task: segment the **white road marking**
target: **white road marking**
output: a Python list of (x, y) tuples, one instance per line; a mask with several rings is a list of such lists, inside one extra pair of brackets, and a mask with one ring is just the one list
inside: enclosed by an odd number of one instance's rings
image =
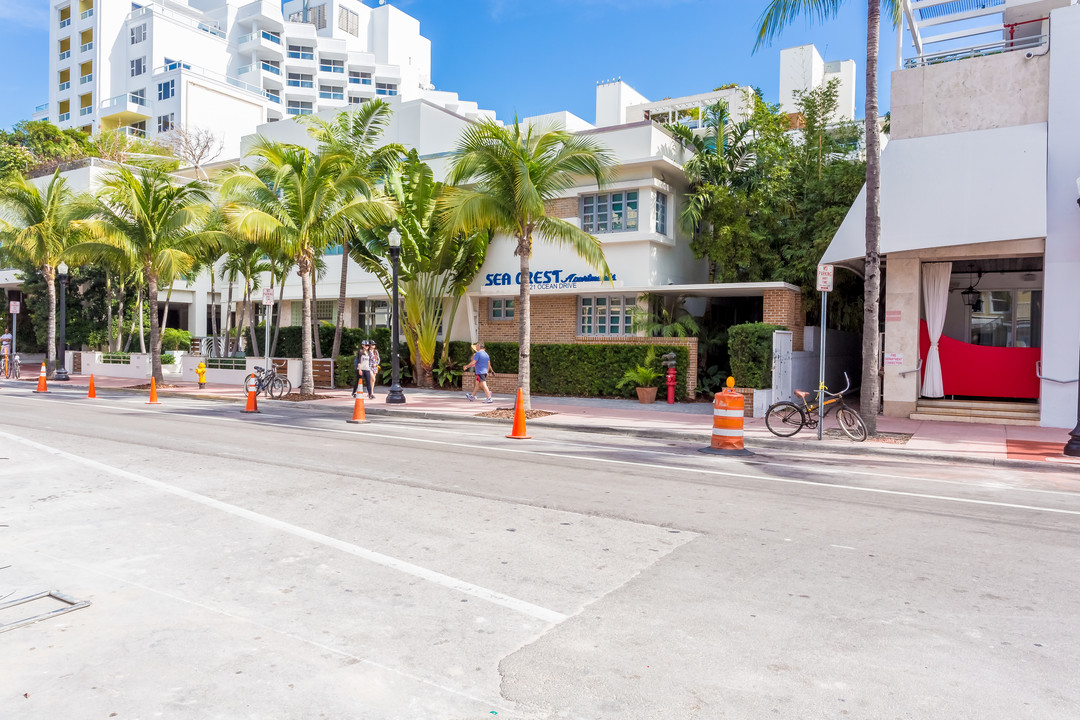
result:
[(328, 536), (258, 513), (131, 472), (61, 450), (12, 434), (0, 431), (0, 436), (50, 454), (64, 458), (110, 474), (130, 480), (301, 538), (325, 545), (383, 566), (518, 612), (545, 622), (555, 624), (565, 620), (568, 616), (489, 589)]
[[(519, 445), (512, 447), (489, 446), (424, 438), (406, 438), (396, 435), (374, 432), (368, 427), (361, 429), (340, 429), (275, 423), (270, 427), (311, 432), (328, 432), (386, 439), (475, 450), (550, 457), (563, 460), (569, 459), (639, 468), (648, 467), (656, 469), (785, 484), (803, 485), (817, 488), (888, 495), (966, 504), (1080, 516), (1080, 510), (1073, 510), (905, 491), (848, 485), (837, 483), (823, 483), (806, 480), (765, 476), (702, 468), (660, 464), (571, 454), (530, 450)], [(169, 417), (190, 417), (204, 421), (212, 419), (224, 422), (245, 422), (242, 418), (217, 417), (179, 413), (171, 413)], [(115, 410), (157, 413), (161, 411), (145, 408), (118, 408), (98, 403), (98, 407)], [(875, 477), (896, 477), (900, 479), (920, 480), (920, 478), (906, 478), (844, 469), (846, 474), (863, 474)], [(790, 463), (771, 463), (791, 468)], [(1074, 497), (1076, 493), (1060, 493)], [(1009, 488), (1016, 492), (1023, 488)], [(19, 399), (34, 400), (27, 396)], [(660, 451), (651, 451), (663, 454), (671, 454)], [(828, 472), (827, 468), (818, 472)]]
[(855, 548), (850, 546), (845, 546), (841, 545), (831, 544), (830, 547), (836, 548), (840, 549), (855, 550)]

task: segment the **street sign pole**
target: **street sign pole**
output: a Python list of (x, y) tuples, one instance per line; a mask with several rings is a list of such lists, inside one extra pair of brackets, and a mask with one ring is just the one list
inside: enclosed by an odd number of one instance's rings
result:
[(9, 301), (9, 312), (12, 316), (12, 334), (11, 353), (13, 357), (16, 353), (17, 325), (17, 318), (21, 308), (21, 304), (20, 301)]
[(270, 371), (270, 327), (272, 314), (272, 310), (274, 303), (273, 288), (263, 288), (263, 302), (265, 313), (265, 334), (264, 349), (266, 369)]
[(817, 269), (817, 288), (821, 293), (821, 317), (819, 358), (818, 422), (817, 433), (817, 439), (821, 440), (823, 436), (825, 388), (826, 326), (828, 292), (833, 289), (834, 266), (830, 265), (819, 265)]

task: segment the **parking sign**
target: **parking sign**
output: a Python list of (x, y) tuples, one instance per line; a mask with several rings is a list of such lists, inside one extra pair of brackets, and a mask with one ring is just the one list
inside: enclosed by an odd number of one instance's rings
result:
[(20, 301), (9, 301), (9, 314), (19, 314), (21, 306)]
[(826, 292), (831, 292), (833, 289), (834, 269), (834, 265), (819, 265), (817, 268), (817, 291)]

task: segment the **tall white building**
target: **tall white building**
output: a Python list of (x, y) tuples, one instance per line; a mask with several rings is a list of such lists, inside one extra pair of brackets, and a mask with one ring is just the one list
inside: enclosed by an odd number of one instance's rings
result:
[(405, 100), (421, 97), (469, 118), (492, 115), (450, 93), (437, 93), (430, 82), (430, 42), (420, 34), (419, 21), (390, 5), (369, 7), (358, 0), (293, 0), (285, 3), (236, 0), (165, 0), (161, 2), (131, 3), (108, 0), (51, 0), (49, 102), (34, 115), (66, 128), (79, 128), (91, 133), (122, 128), (138, 136), (151, 137), (179, 126), (209, 129), (223, 142), (222, 157), (238, 157), (241, 139), (261, 124), (293, 116), (359, 104), (378, 96), (399, 96)]

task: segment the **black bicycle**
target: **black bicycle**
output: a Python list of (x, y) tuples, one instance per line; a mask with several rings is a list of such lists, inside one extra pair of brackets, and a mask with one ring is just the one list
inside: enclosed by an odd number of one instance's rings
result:
[(3, 368), (4, 376), (9, 379), (13, 377), (18, 380), (21, 376), (21, 363), (18, 355), (10, 354), (5, 354), (3, 357)]
[[(819, 406), (816, 402), (807, 400), (814, 395), (808, 391), (796, 390), (795, 394), (802, 402), (802, 406), (789, 401), (780, 401), (770, 406), (765, 417), (767, 427), (774, 434), (780, 437), (791, 437), (805, 427), (813, 429), (817, 427)], [(868, 434), (863, 420), (857, 411), (844, 402), (844, 395), (850, 388), (850, 381), (845, 371), (844, 375), (847, 386), (842, 390), (835, 393), (828, 392), (827, 388), (822, 387), (822, 393), (830, 398), (824, 401), (824, 417), (835, 409), (837, 421), (841, 429), (848, 437), (857, 442), (865, 440)]]
[(265, 369), (256, 366), (253, 372), (246, 377), (244, 382), (245, 392), (254, 390), (256, 394), (263, 393), (267, 398), (278, 399), (292, 391), (292, 386), (287, 377), (277, 374), (276, 368)]

